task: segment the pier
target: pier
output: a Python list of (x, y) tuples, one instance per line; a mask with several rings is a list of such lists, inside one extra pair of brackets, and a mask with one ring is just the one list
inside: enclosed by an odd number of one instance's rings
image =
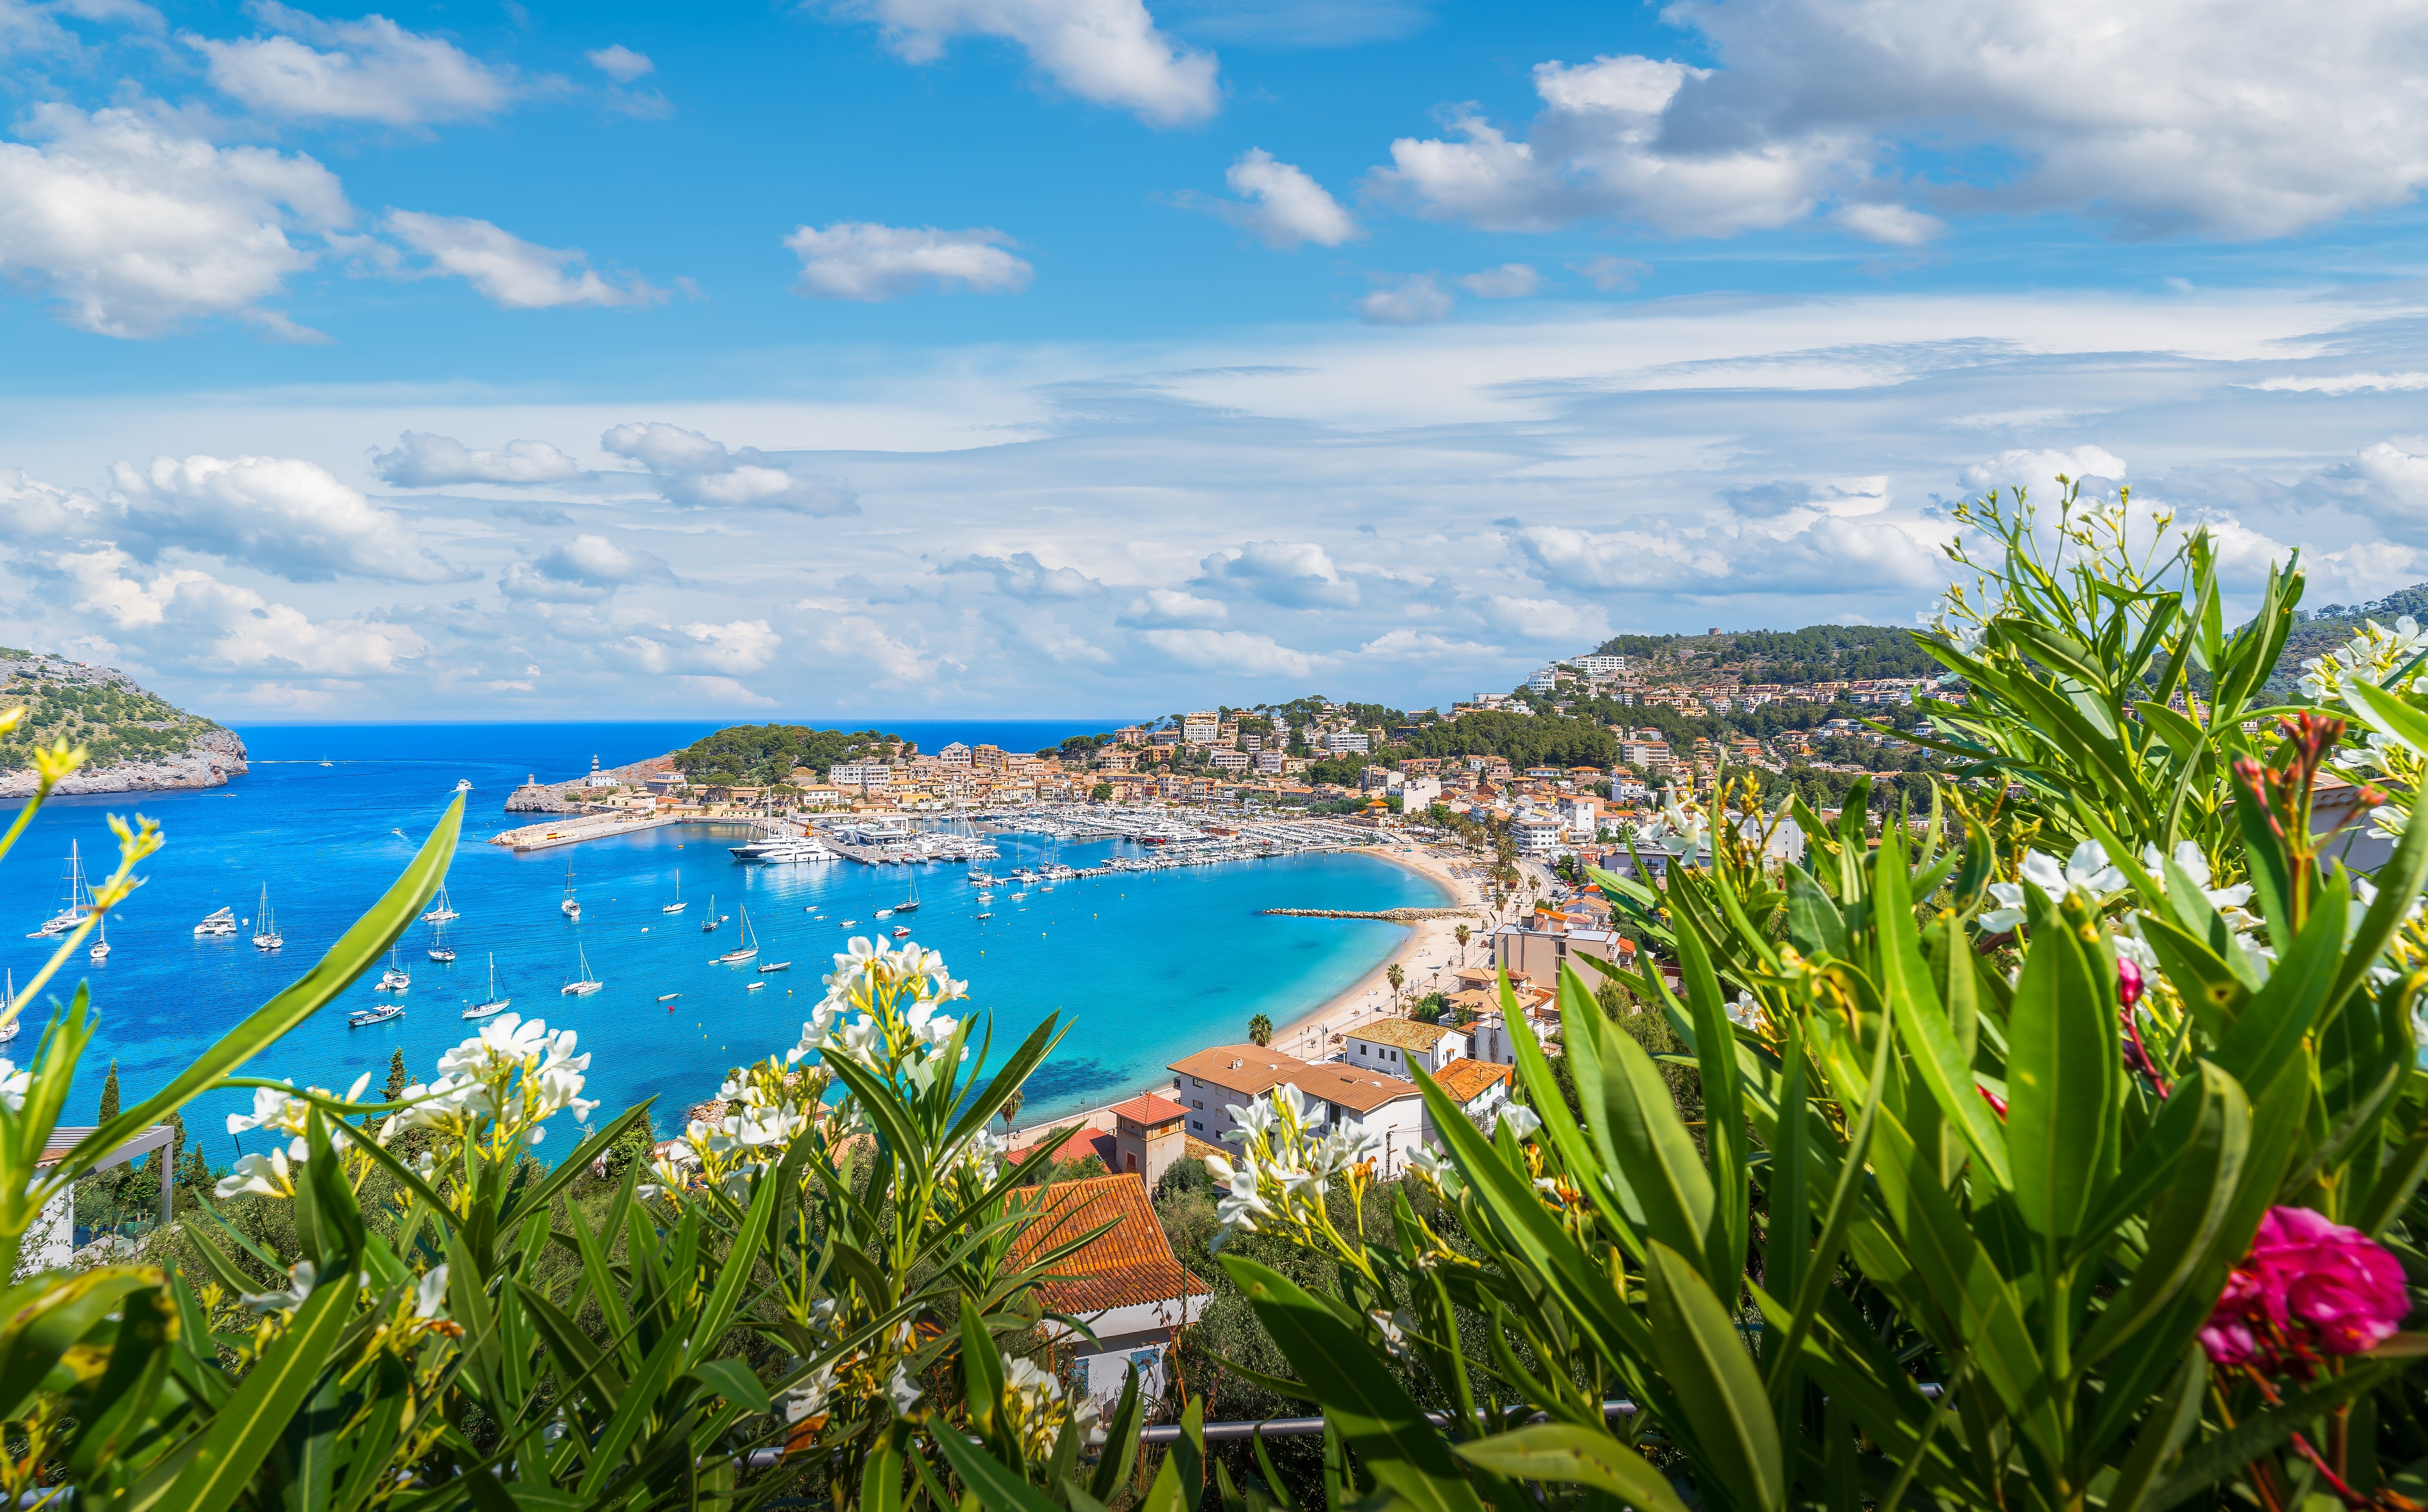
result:
[(1481, 911), (1472, 909), (1405, 907), (1380, 911), (1358, 911), (1292, 908), (1270, 908), (1262, 911), (1266, 915), (1277, 916), (1364, 920), (1409, 924), (1430, 920), (1454, 918), (1481, 918)]

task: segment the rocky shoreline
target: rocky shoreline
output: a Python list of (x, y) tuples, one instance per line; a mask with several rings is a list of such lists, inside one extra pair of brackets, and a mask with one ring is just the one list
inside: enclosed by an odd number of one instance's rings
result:
[[(249, 771), (248, 753), (241, 737), (226, 730), (211, 730), (197, 736), (184, 754), (117, 763), (100, 767), (89, 767), (71, 774), (53, 790), (57, 796), (196, 789), (220, 786)], [(30, 797), (39, 784), (35, 772), (30, 768), (0, 772), (0, 798)]]
[[(542, 783), (533, 779), (518, 786), (503, 804), (504, 813), (569, 814), (583, 812), (588, 807), (582, 797), (589, 776), (555, 782)], [(596, 773), (599, 777), (613, 780), (620, 785), (636, 785), (674, 771), (674, 752)]]

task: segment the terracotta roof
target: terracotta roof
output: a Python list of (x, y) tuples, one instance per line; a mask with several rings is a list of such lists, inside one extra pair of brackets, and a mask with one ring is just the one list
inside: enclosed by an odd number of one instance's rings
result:
[(1326, 1101), (1360, 1113), (1370, 1112), (1390, 1101), (1421, 1095), (1412, 1081), (1360, 1071), (1337, 1062), (1308, 1065), (1302, 1074), (1290, 1078), (1308, 1097)]
[(1110, 1110), (1116, 1117), (1152, 1127), (1157, 1125), (1182, 1120), (1186, 1117), (1187, 1110), (1175, 1103), (1150, 1093), (1113, 1107)]
[(1295, 1081), (1308, 1064), (1281, 1051), (1248, 1044), (1210, 1047), (1171, 1063), (1168, 1068), (1179, 1076), (1196, 1078), (1214, 1086), (1249, 1096), (1259, 1095), (1283, 1081)]
[[(1056, 1149), (1052, 1159), (1058, 1162), (1066, 1162), (1094, 1155), (1101, 1159), (1109, 1172), (1116, 1166), (1115, 1136), (1109, 1131), (1082, 1126), (1070, 1135)], [(1038, 1147), (1032, 1143), (1025, 1147), (1007, 1151), (1008, 1159), (1015, 1163), (1025, 1159)]]
[[(1047, 1308), (1082, 1317), (1114, 1307), (1169, 1301), (1186, 1295), (1207, 1295), (1209, 1288), (1181, 1267), (1153, 1209), (1143, 1182), (1133, 1173), (1057, 1184), (1043, 1191), (1043, 1214), (1014, 1237), (1009, 1263), (1017, 1268), (1031, 1257), (1069, 1241), (1110, 1220), (1114, 1227), (1056, 1263), (1042, 1291)], [(1040, 1199), (1030, 1193), (1016, 1193), (1012, 1200), (1025, 1207)]]
[(1462, 1107), (1474, 1101), (1498, 1083), (1514, 1082), (1513, 1067), (1490, 1061), (1468, 1059), (1452, 1062), (1439, 1073), (1436, 1079), (1446, 1093)]
[(1386, 1019), (1366, 1024), (1346, 1031), (1348, 1038), (1420, 1053), (1431, 1052), (1444, 1036), (1453, 1031), (1452, 1026), (1423, 1023), (1410, 1019)]

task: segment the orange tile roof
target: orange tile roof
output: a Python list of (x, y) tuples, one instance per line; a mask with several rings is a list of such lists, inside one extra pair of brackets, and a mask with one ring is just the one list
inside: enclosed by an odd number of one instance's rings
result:
[(1469, 1059), (1452, 1062), (1439, 1073), (1436, 1079), (1448, 1094), (1463, 1107), (1483, 1095), (1496, 1083), (1514, 1082), (1513, 1067), (1490, 1061)]
[(1295, 1081), (1308, 1064), (1287, 1053), (1250, 1044), (1212, 1046), (1169, 1064), (1168, 1068), (1180, 1076), (1194, 1077), (1220, 1088), (1249, 1096), (1259, 1095), (1284, 1081)]
[[(1042, 1290), (1046, 1307), (1079, 1317), (1115, 1307), (1165, 1302), (1187, 1295), (1206, 1296), (1210, 1289), (1180, 1265), (1151, 1206), (1145, 1185), (1136, 1174), (1123, 1174), (1053, 1185), (1043, 1191), (1043, 1214), (1015, 1236), (1009, 1263), (1018, 1268), (1032, 1257), (1069, 1241), (1109, 1221), (1115, 1226), (1056, 1263)], [(1024, 1207), (1040, 1200), (1034, 1193), (1016, 1193), (1012, 1201)]]
[(1175, 1103), (1152, 1093), (1146, 1093), (1114, 1107), (1109, 1110), (1118, 1118), (1124, 1118), (1151, 1127), (1160, 1124), (1181, 1120), (1186, 1117), (1187, 1110)]
[[(1055, 1150), (1053, 1159), (1059, 1162), (1080, 1159), (1093, 1154), (1103, 1159), (1109, 1172), (1115, 1165), (1115, 1136), (1110, 1132), (1082, 1126), (1064, 1140)], [(1015, 1163), (1025, 1159), (1038, 1147), (1034, 1142), (1023, 1147), (1007, 1151), (1007, 1158)]]

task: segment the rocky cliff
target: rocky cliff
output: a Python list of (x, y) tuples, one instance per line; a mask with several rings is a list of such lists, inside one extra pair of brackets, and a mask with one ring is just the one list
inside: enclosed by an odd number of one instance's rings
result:
[(0, 648), (0, 710), (23, 706), (29, 715), (0, 742), (0, 798), (27, 797), (37, 786), (31, 752), (61, 736), (89, 748), (89, 763), (55, 790), (66, 794), (110, 793), (219, 786), (249, 770), (242, 738), (214, 722), (176, 708), (117, 670), (21, 649)]

